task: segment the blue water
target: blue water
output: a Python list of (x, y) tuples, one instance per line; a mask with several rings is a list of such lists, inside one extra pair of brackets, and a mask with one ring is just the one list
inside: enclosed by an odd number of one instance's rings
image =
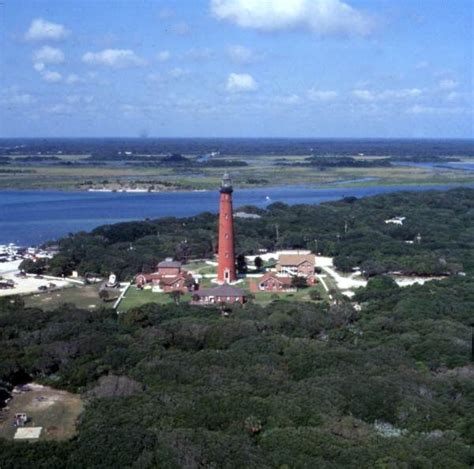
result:
[[(218, 191), (163, 193), (105, 193), (46, 191), (0, 191), (0, 244), (12, 242), (22, 245), (34, 245), (79, 231), (88, 231), (100, 225), (147, 218), (157, 218), (169, 216), (181, 217), (194, 215), (205, 211), (218, 212)], [(454, 187), (445, 185), (419, 186), (378, 186), (350, 188), (316, 189), (300, 187), (279, 187), (259, 189), (235, 190), (234, 195), (234, 206), (251, 205), (264, 207), (273, 202), (280, 201), (289, 204), (320, 203), (326, 201), (337, 200), (347, 196), (361, 197), (404, 190), (423, 191), (433, 189), (442, 190)]]

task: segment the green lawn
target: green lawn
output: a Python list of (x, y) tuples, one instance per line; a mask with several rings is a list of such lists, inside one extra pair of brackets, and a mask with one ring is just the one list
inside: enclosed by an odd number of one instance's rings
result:
[[(128, 290), (125, 296), (120, 303), (118, 307), (118, 312), (125, 312), (132, 308), (140, 306), (149, 303), (169, 304), (173, 302), (171, 295), (166, 293), (156, 293), (149, 289), (139, 290), (133, 284)], [(191, 294), (184, 294), (181, 298), (181, 302), (187, 302), (191, 300)]]
[[(80, 287), (73, 287), (51, 292), (44, 293), (40, 293), (24, 297), (27, 307), (39, 307), (46, 310), (50, 310), (55, 309), (66, 303), (71, 303), (80, 308), (87, 309), (95, 309), (103, 307), (111, 308), (115, 302), (103, 302), (99, 297), (98, 292), (99, 284)], [(166, 293), (156, 293), (149, 289), (140, 290), (132, 285), (119, 305), (118, 310), (123, 312), (135, 307), (150, 303), (168, 304), (173, 302), (171, 295)], [(305, 289), (301, 289), (292, 293), (279, 293), (261, 292), (253, 294), (255, 297), (252, 301), (259, 304), (268, 304), (276, 298), (289, 301), (312, 301), (308, 294), (313, 290), (317, 290), (323, 299), (327, 299), (327, 294), (321, 284), (316, 284), (315, 286)], [(209, 278), (204, 278), (200, 280), (200, 288), (208, 288), (217, 286)], [(235, 286), (241, 288), (250, 293), (249, 282), (253, 279), (246, 279)], [(186, 294), (181, 297), (182, 302), (190, 302), (192, 294)], [(329, 287), (335, 287), (331, 281), (330, 276), (327, 281)]]
[(217, 270), (217, 267), (215, 266), (210, 265), (205, 262), (189, 262), (183, 266), (186, 270), (195, 272), (195, 273), (203, 275), (210, 274), (215, 274)]
[[(317, 290), (320, 294), (322, 299), (327, 299), (327, 295), (321, 284), (317, 284), (313, 286), (295, 291), (297, 292), (285, 293), (262, 292), (252, 293), (253, 297), (252, 301), (255, 303), (265, 305), (277, 299), (289, 301), (313, 301), (309, 296), (311, 292)], [(245, 281), (237, 286), (245, 290), (250, 293), (249, 282), (256, 279), (245, 279)]]
[[(149, 289), (139, 290), (132, 285), (128, 290), (125, 296), (119, 305), (118, 312), (125, 312), (132, 308), (140, 306), (148, 303), (169, 304), (173, 302), (171, 295), (166, 293), (156, 293)], [(280, 293), (260, 292), (253, 294), (252, 302), (264, 305), (278, 299), (289, 301), (312, 301), (309, 296), (310, 292), (315, 290), (319, 292), (322, 299), (327, 299), (327, 295), (320, 283), (316, 285), (290, 293)], [(235, 286), (241, 288), (250, 293), (249, 284), (250, 279), (246, 279)], [(207, 288), (217, 286), (208, 279), (201, 279), (201, 288)], [(192, 296), (189, 292), (181, 297), (181, 302), (185, 303), (190, 301)]]
[(94, 285), (80, 286), (76, 286), (50, 292), (40, 293), (35, 294), (24, 297), (25, 304), (29, 307), (39, 307), (45, 310), (53, 310), (66, 303), (71, 303), (80, 308), (87, 309), (92, 309), (104, 307), (112, 307), (113, 302), (103, 302), (99, 297), (99, 284)]

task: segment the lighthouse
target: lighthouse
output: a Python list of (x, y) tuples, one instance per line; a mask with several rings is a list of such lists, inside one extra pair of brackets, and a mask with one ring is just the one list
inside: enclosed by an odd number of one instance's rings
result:
[(218, 244), (218, 267), (217, 282), (222, 284), (227, 283), (234, 282), (236, 278), (234, 238), (232, 201), (232, 194), (233, 190), (231, 180), (226, 172), (222, 179), (220, 191), (219, 225)]

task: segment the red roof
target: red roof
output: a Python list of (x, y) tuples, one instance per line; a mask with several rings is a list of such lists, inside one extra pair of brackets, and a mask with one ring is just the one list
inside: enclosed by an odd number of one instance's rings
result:
[(287, 277), (280, 277), (275, 274), (271, 272), (266, 272), (259, 280), (260, 284), (265, 282), (270, 279), (274, 279), (275, 280), (281, 284), (290, 286), (292, 282), (292, 281), (291, 277), (285, 276)]
[(184, 272), (180, 272), (179, 274), (174, 277), (160, 277), (156, 279), (154, 279), (158, 281), (164, 285), (166, 285), (170, 286), (181, 280), (183, 280), (187, 278), (188, 277), (192, 277), (191, 275)]

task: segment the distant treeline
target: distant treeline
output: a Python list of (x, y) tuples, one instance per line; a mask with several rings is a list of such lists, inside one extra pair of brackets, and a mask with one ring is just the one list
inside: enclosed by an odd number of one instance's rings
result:
[(358, 158), (346, 156), (326, 155), (328, 156), (314, 156), (306, 158), (303, 162), (293, 162), (283, 159), (275, 164), (279, 166), (286, 166), (299, 167), (303, 166), (324, 168), (343, 167), (365, 168), (376, 167), (390, 167), (392, 162), (411, 163), (437, 163), (460, 162), (459, 158), (453, 157), (447, 157), (424, 155), (410, 156), (394, 158), (388, 157), (370, 159)]
[(304, 167), (313, 167), (326, 168), (345, 167), (364, 168), (377, 167), (391, 167), (391, 162), (390, 158), (364, 159), (358, 159), (351, 157), (339, 157), (335, 156), (331, 157), (320, 157), (314, 156), (309, 158), (306, 158), (304, 162), (278, 162), (277, 165), (281, 166)]
[[(416, 156), (405, 157), (401, 160), (404, 162), (427, 163), (438, 163), (455, 162), (459, 162), (461, 159), (454, 157), (445, 157), (433, 155), (414, 155)], [(396, 158), (391, 159), (396, 161)]]
[(474, 156), (474, 140), (374, 139), (270, 139), (266, 138), (256, 139), (196, 139), (120, 138), (98, 139), (0, 139), (0, 155), (45, 154), (70, 154), (85, 155), (110, 152), (115, 153), (128, 151), (134, 154), (172, 154), (199, 155), (217, 151), (222, 155), (247, 155), (251, 156), (266, 155), (284, 156), (289, 155), (321, 155), (354, 156), (362, 153), (367, 156), (391, 156), (395, 158), (422, 156)]
[(200, 161), (199, 158), (189, 158), (177, 153), (165, 156), (161, 155), (129, 155), (113, 153), (95, 153), (86, 159), (92, 162), (110, 162), (123, 161), (127, 165), (145, 167), (196, 167), (200, 168), (227, 167), (239, 167), (248, 166), (247, 162), (239, 160), (229, 160), (220, 158), (208, 159)]

